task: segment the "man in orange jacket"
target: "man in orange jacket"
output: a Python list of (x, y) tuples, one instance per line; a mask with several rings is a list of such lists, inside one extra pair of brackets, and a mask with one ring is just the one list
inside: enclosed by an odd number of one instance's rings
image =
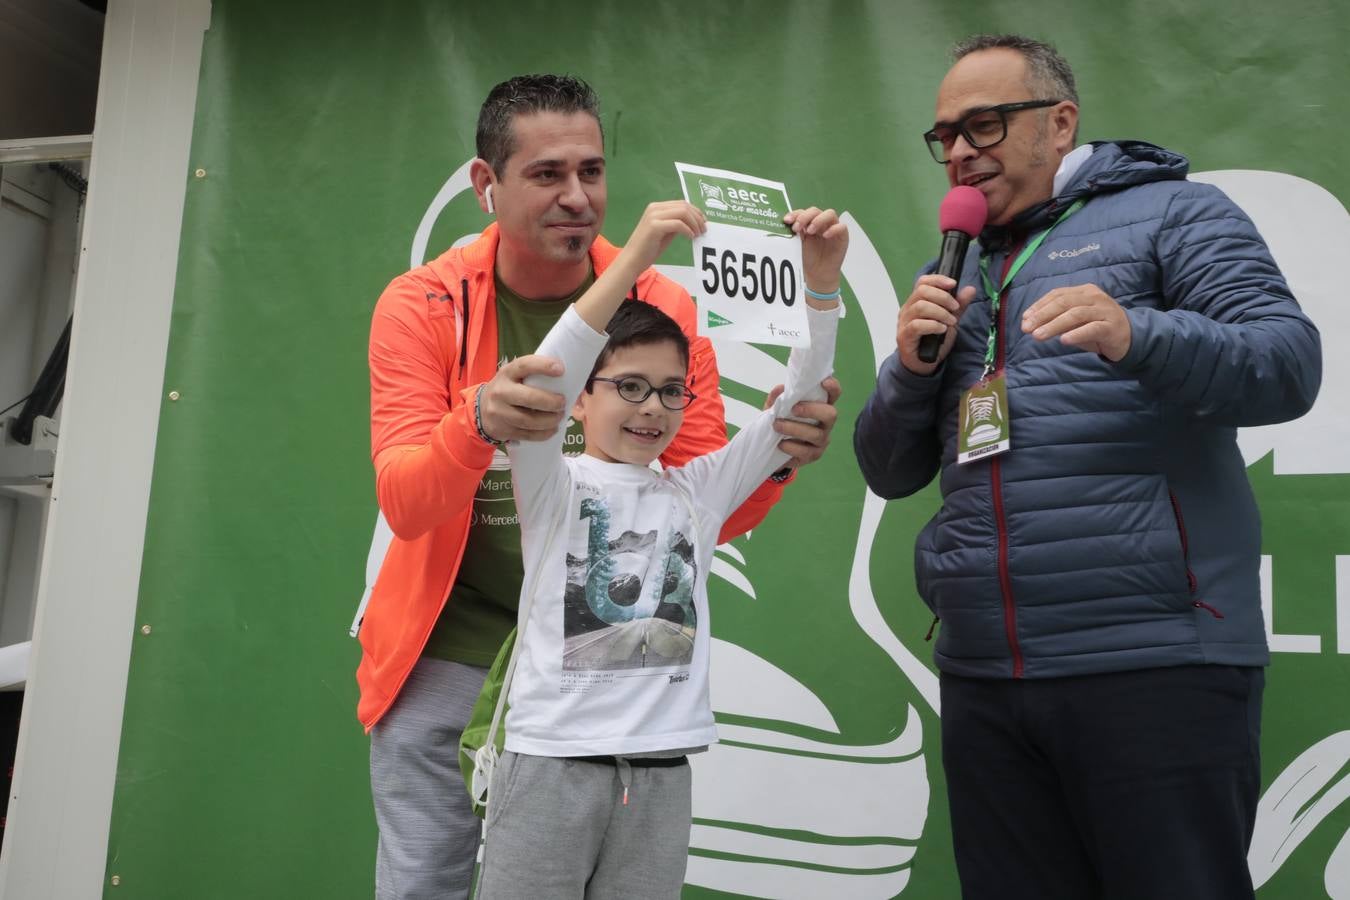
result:
[[(379, 298), (370, 340), (372, 447), (380, 509), (394, 533), (362, 622), (359, 717), (371, 735), (371, 786), (380, 834), (376, 878), (378, 900), (465, 897), (471, 884), (478, 830), (458, 768), (458, 742), (489, 665), (515, 622), (522, 577), (519, 532), (503, 441), (548, 438), (566, 413), (562, 397), (522, 383), (532, 373), (560, 374), (558, 361), (529, 354), (566, 309), (614, 259), (618, 250), (599, 235), (606, 206), (605, 163), (597, 97), (587, 84), (571, 77), (538, 75), (513, 78), (492, 89), (480, 112), (471, 178), (482, 209), (497, 218), (479, 239), (396, 278)], [(700, 395), (661, 462), (674, 467), (727, 442), (715, 357), (708, 339), (696, 336), (694, 303), (682, 288), (649, 268), (636, 282), (632, 293), (674, 317), (690, 338), (689, 384)], [(800, 403), (792, 412), (820, 426), (784, 419), (776, 423), (794, 463), (765, 482), (723, 527), (722, 541), (756, 526), (777, 499), (794, 466), (820, 457), (834, 424), (838, 384), (828, 380), (829, 403)], [(566, 441), (578, 450), (579, 430)]]

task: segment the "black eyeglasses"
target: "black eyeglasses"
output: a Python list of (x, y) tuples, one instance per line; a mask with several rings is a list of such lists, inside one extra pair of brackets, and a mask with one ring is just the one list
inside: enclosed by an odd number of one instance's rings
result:
[(696, 399), (696, 395), (683, 383), (673, 383), (655, 387), (646, 379), (640, 376), (633, 375), (620, 378), (592, 377), (591, 382), (599, 381), (614, 384), (620, 397), (630, 403), (641, 404), (655, 391), (662, 406), (671, 411), (678, 411), (687, 407)]
[(1053, 99), (1045, 99), (1001, 104), (973, 111), (952, 124), (938, 123), (923, 136), (933, 160), (943, 165), (949, 161), (949, 152), (959, 133), (973, 149), (985, 149), (1001, 143), (1007, 137), (1007, 114), (1023, 110), (1049, 107), (1064, 101)]

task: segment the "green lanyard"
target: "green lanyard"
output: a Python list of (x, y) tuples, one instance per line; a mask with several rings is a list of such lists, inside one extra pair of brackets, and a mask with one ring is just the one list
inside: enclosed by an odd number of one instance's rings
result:
[(1055, 227), (1083, 206), (1086, 200), (1079, 199), (1060, 215), (1052, 225), (1027, 244), (1009, 268), (1001, 286), (995, 287), (988, 273), (989, 255), (982, 255), (979, 261), (980, 274), (987, 294), (990, 299), (990, 328), (986, 346), (983, 371), (981, 381), (987, 378), (993, 370), (996, 356), (998, 329), (998, 315), (1000, 307), (1001, 292), (1006, 289), (1016, 275)]

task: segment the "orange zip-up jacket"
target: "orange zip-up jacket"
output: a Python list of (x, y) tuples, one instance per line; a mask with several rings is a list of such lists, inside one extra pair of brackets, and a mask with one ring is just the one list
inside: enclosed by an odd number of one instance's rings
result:
[[(359, 635), (363, 652), (357, 673), (360, 694), (357, 716), (368, 731), (390, 707), (422, 652), (447, 599), (466, 546), (475, 494), (493, 456), (493, 447), (479, 439), (473, 421), (473, 393), (496, 374), (498, 359), (494, 267), (499, 235), (494, 223), (472, 244), (445, 252), (437, 259), (396, 278), (381, 295), (374, 311), (369, 348), (372, 446), (378, 504), (394, 534), (366, 608)], [(686, 412), (681, 429), (661, 458), (663, 465), (676, 466), (725, 444), (727, 439), (715, 357), (708, 339), (696, 335), (695, 307), (685, 289), (650, 268), (638, 279), (637, 294), (675, 319), (690, 338), (689, 384), (699, 398)], [(766, 481), (725, 524), (719, 539), (726, 540), (757, 525), (781, 494), (781, 485)], [(619, 249), (599, 237), (589, 251), (597, 276), (616, 258)]]

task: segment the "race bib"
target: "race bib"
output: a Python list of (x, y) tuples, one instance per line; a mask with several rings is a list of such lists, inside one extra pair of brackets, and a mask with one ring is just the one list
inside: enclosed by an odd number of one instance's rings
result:
[(709, 224), (706, 233), (693, 241), (694, 267), (698, 277), (699, 333), (714, 339), (728, 339), (793, 347), (809, 345), (803, 290), (801, 242), (782, 221), (791, 208), (784, 184), (751, 176), (676, 162), (685, 199), (703, 210)]

